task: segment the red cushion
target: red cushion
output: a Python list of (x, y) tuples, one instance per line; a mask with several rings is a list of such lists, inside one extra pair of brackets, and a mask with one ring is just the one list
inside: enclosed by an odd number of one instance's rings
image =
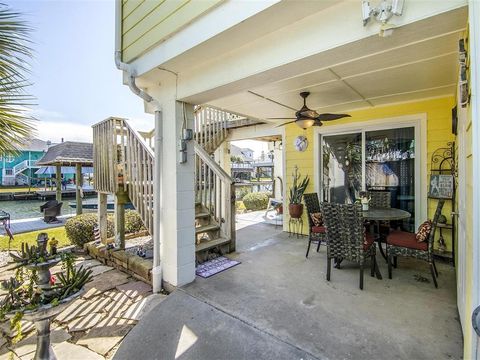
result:
[(311, 229), (312, 232), (315, 233), (324, 233), (326, 232), (326, 228), (323, 226), (313, 226)]
[(373, 235), (369, 233), (366, 233), (364, 239), (364, 251), (368, 250), (371, 245), (373, 244), (375, 239)]
[(428, 242), (418, 242), (416, 238), (416, 234), (408, 232), (393, 230), (387, 237), (387, 243), (391, 245), (402, 247), (419, 250), (427, 251), (428, 247)]

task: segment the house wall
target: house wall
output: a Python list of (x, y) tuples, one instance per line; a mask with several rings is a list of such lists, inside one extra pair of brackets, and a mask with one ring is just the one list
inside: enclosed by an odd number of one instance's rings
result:
[(224, 0), (204, 0), (200, 1), (188, 0), (173, 0), (155, 1), (133, 0), (125, 0), (122, 5), (122, 39), (123, 61), (130, 62), (187, 25), (201, 15), (214, 6)]
[[(0, 184), (3, 184), (3, 169), (10, 169), (22, 162), (26, 160), (37, 160), (41, 159), (44, 155), (44, 151), (20, 151), (14, 158), (11, 163), (4, 160), (8, 157), (6, 156), (1, 157), (0, 164)], [(32, 178), (38, 177), (33, 173), (38, 169), (34, 169), (32, 172)], [(24, 171), (24, 174), (28, 176), (28, 171)]]
[(463, 328), (464, 334), (464, 359), (478, 359), (479, 349), (478, 337), (472, 328), (471, 321), (472, 312), (479, 303), (479, 234), (480, 228), (479, 223), (480, 199), (479, 186), (480, 166), (477, 158), (480, 152), (480, 130), (479, 125), (480, 103), (478, 95), (480, 87), (479, 67), (478, 60), (480, 53), (479, 41), (480, 37), (480, 5), (475, 1), (469, 1), (469, 23), (467, 37), (467, 53), (469, 57), (468, 77), (470, 90), (470, 102), (467, 108), (467, 117), (465, 127), (465, 151), (463, 155), (465, 160), (465, 184), (466, 189), (465, 216), (465, 302), (463, 318), (466, 320)]
[[(427, 124), (427, 164), (420, 164), (427, 167), (427, 175), (429, 175), (431, 154), (439, 147), (445, 147), (447, 142), (455, 140), (451, 130), (451, 110), (455, 103), (454, 97), (445, 97), (414, 102), (397, 104), (354, 111), (349, 112), (351, 118), (323, 124), (326, 126), (337, 125), (345, 123), (371, 121), (376, 119), (381, 120), (386, 118), (418, 114), (426, 114)], [(318, 175), (314, 171), (314, 152), (320, 149), (314, 149), (313, 127), (304, 131), (294, 124), (286, 126), (286, 134), (284, 143), (286, 154), (286, 190), (287, 194), (292, 182), (292, 173), (297, 165), (302, 176), (308, 175), (311, 179), (307, 192), (315, 192), (314, 186), (318, 179)], [(299, 135), (306, 136), (309, 144), (306, 152), (297, 152), (294, 147), (294, 139)], [(436, 206), (436, 200), (428, 200), (428, 216), (432, 219)], [(447, 250), (451, 252), (452, 246), (449, 231), (444, 231), (443, 235), (447, 243)], [(447, 201), (444, 208), (443, 214), (450, 214), (452, 204)], [(284, 230), (288, 230), (288, 214), (284, 225)], [(303, 233), (308, 234), (308, 227), (304, 225)], [(303, 223), (308, 224), (305, 211)], [(288, 197), (285, 202), (288, 204)]]

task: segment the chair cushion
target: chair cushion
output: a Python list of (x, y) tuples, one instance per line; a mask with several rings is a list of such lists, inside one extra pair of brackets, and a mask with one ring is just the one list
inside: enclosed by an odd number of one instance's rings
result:
[(411, 249), (427, 251), (428, 247), (428, 242), (423, 241), (418, 243), (415, 233), (406, 232), (402, 231), (394, 230), (387, 236), (387, 244), (395, 246), (409, 248)]
[(315, 227), (319, 227), (323, 226), (323, 216), (321, 212), (317, 212), (315, 213), (311, 213), (310, 216)]
[(432, 229), (432, 222), (429, 220), (427, 220), (421, 224), (418, 229), (416, 235), (416, 240), (419, 242), (423, 242), (427, 241), (429, 236)]
[(311, 229), (312, 232), (315, 233), (324, 233), (326, 232), (326, 228), (323, 226), (313, 226)]
[(374, 242), (375, 239), (373, 235), (369, 233), (365, 233), (364, 237), (364, 241), (363, 245), (364, 251), (367, 251)]

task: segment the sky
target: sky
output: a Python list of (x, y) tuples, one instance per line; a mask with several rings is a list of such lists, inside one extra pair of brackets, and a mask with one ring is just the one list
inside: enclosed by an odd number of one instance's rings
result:
[[(7, 0), (6, 4), (13, 10), (20, 12), (33, 29), (32, 35), (34, 55), (31, 65), (31, 72), (29, 79), (32, 85), (27, 91), (36, 98), (36, 106), (32, 107), (31, 113), (37, 120), (37, 138), (57, 143), (61, 141), (92, 141), (92, 125), (110, 116), (117, 116), (131, 119), (131, 124), (135, 130), (151, 130), (153, 126), (153, 116), (143, 112), (143, 101), (133, 94), (122, 82), (122, 74), (116, 67), (114, 62), (115, 30), (115, 2), (111, 0), (66, 0), (60, 1), (38, 0)], [(257, 158), (264, 151), (268, 151), (267, 143), (248, 140), (238, 142), (236, 146), (252, 148)]]
[(136, 130), (149, 130), (153, 128), (153, 116), (143, 112), (143, 102), (123, 84), (121, 71), (116, 69), (114, 61), (114, 26), (115, 4), (113, 0), (81, 1), (64, 0), (58, 1), (34, 0), (30, 1), (16, 0), (3, 0), (10, 8), (23, 14), (23, 18), (34, 29), (32, 34), (34, 58), (31, 62), (31, 73), (28, 77), (32, 85), (27, 91), (36, 98), (36, 106), (32, 107), (32, 114), (37, 120), (37, 138), (59, 143), (63, 137), (65, 141), (92, 141), (92, 125), (110, 116), (117, 116), (132, 119), (131, 123)]

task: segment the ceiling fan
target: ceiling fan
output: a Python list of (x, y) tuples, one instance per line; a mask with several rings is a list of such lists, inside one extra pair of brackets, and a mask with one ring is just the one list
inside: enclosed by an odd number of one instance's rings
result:
[(300, 95), (304, 101), (302, 108), (295, 112), (295, 118), (287, 118), (283, 117), (277, 118), (268, 118), (271, 119), (293, 119), (293, 120), (282, 124), (277, 126), (283, 126), (292, 123), (296, 123), (300, 128), (306, 129), (312, 126), (323, 126), (322, 121), (330, 121), (335, 120), (346, 117), (350, 117), (350, 114), (340, 114), (324, 113), (320, 114), (313, 110), (307, 107), (306, 103), (306, 99), (310, 94), (310, 92), (301, 92)]

